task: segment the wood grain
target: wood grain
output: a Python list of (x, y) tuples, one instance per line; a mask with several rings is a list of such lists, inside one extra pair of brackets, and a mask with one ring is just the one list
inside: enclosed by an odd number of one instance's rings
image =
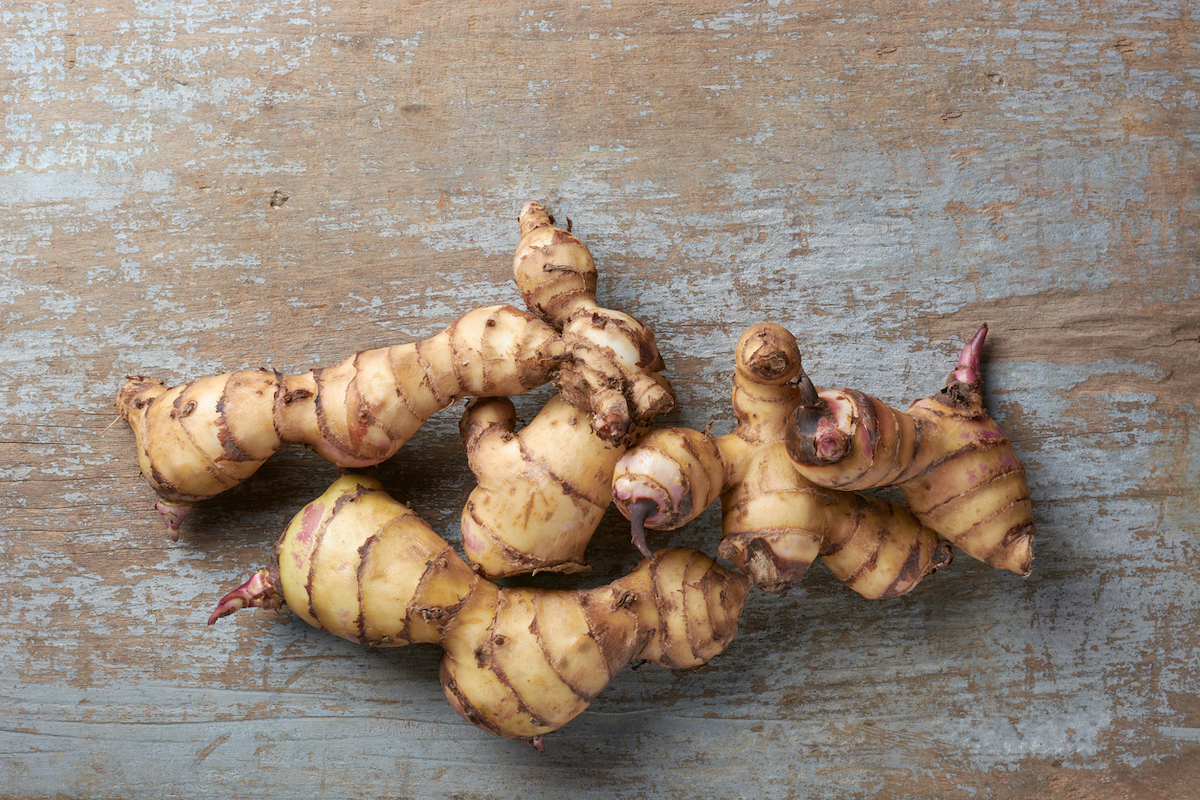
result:
[[(0, 795), (15, 797), (490, 797), (1019, 798), (1177, 798), (1192, 793), (1200, 739), (1198, 589), (1200, 307), (1196, 8), (1193, 2), (813, 3), (520, 3), (88, 0), (81, 3), (0, 3), (0, 569), (5, 570), (0, 641)], [(601, 271), (601, 301), (653, 323), (681, 404), (663, 423), (728, 428), (733, 342), (754, 321), (779, 321), (801, 338), (807, 370), (822, 384), (856, 386), (899, 405), (936, 390), (965, 336), (987, 320), (989, 404), (1028, 464), (1040, 534), (1034, 574), (1026, 581), (959, 559), (909, 598), (863, 602), (818, 568), (786, 596), (752, 595), (737, 640), (707, 670), (682, 676), (651, 667), (623, 671), (584, 715), (548, 739), (546, 755), (474, 730), (441, 697), (433, 649), (366, 650), (315, 632), (293, 617), (260, 612), (204, 626), (212, 603), (266, 559), (286, 520), (333, 479), (334, 470), (308, 452), (286, 449), (250, 482), (197, 510), (177, 544), (166, 540), (112, 402), (127, 373), (175, 382), (249, 365), (295, 371), (335, 363), (356, 350), (428, 336), (474, 305), (520, 301), (509, 275), (517, 208), (528, 197), (546, 201), (592, 247)], [(453, 541), (470, 482), (453, 409), (433, 419), (383, 472), (385, 484)], [(594, 572), (549, 586), (609, 581), (635, 562), (622, 522), (610, 512), (589, 551)], [(715, 551), (720, 524), (713, 510), (666, 541)], [(544, 390), (519, 400), (525, 419), (547, 398)]]

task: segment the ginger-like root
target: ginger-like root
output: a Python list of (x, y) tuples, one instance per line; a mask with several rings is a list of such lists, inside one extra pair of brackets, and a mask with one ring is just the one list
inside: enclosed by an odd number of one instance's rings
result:
[(734, 636), (749, 584), (743, 575), (726, 571), (703, 553), (678, 547), (659, 550), (627, 575), (603, 587), (576, 591), (502, 588), (483, 580), (472, 602), (459, 611), (445, 638), (440, 674), (447, 698), (465, 719), (497, 735), (536, 743), (542, 736), (562, 726), (582, 712), (625, 664), (640, 660), (677, 670), (698, 669), (720, 653)]
[(264, 369), (249, 369), (201, 379), (172, 388), (152, 379), (132, 378), (118, 392), (117, 411), (133, 428), (142, 473), (160, 497), (158, 506), (173, 533), (190, 505), (213, 496), (246, 480), (285, 443), (304, 443), (339, 467), (362, 467), (382, 462), (396, 453), (431, 415), (466, 395), (520, 393), (544, 384), (560, 364), (562, 343), (554, 329), (529, 313), (509, 306), (490, 306), (469, 311), (435, 336), (419, 342), (360, 352), (338, 365), (293, 376)]
[(595, 304), (598, 274), (591, 251), (572, 233), (569, 219), (566, 228), (556, 226), (554, 217), (546, 206), (535, 201), (528, 201), (523, 206), (517, 219), (521, 237), (514, 256), (514, 279), (528, 310), (559, 328), (579, 310)]
[[(610, 485), (614, 465), (629, 444), (658, 415), (674, 406), (674, 393), (658, 372), (663, 366), (650, 329), (627, 315), (598, 307), (595, 302), (595, 267), (589, 250), (568, 230), (554, 227), (553, 219), (541, 204), (527, 202), (519, 220), (523, 236), (514, 261), (514, 277), (529, 308), (563, 330), (563, 343), (571, 359), (555, 383), (561, 391), (518, 433), (514, 408), (506, 398), (485, 398), (469, 403), (459, 426), (477, 484), (462, 513), (462, 538), (466, 557), (479, 573), (490, 578), (542, 571), (574, 572), (587, 569), (584, 551), (611, 500)], [(590, 419), (578, 409), (591, 409)]]
[(304, 443), (337, 466), (355, 468), (378, 464), (395, 454), (430, 416), (465, 396), (510, 396), (553, 381), (569, 404), (590, 413), (589, 424), (608, 447), (629, 444), (633, 431), (674, 406), (674, 395), (657, 373), (664, 367), (650, 328), (628, 315), (599, 307), (595, 301), (595, 267), (589, 251), (575, 236), (557, 227), (543, 205), (528, 202), (520, 218), (521, 238), (513, 273), (533, 314), (500, 304), (466, 312), (442, 332), (423, 341), (360, 352), (336, 366), (291, 376), (264, 369), (247, 369), (200, 379), (172, 388), (149, 378), (133, 377), (118, 391), (117, 411), (134, 431), (141, 471), (158, 495), (157, 506), (173, 539), (192, 505), (245, 481), (285, 443)]
[(728, 572), (703, 553), (680, 548), (660, 550), (626, 576), (602, 587), (575, 591), (501, 587), (475, 574), (447, 543), (406, 506), (388, 496), (374, 477), (348, 472), (296, 516), (276, 546), (277, 566), (261, 571), (221, 601), (210, 622), (239, 608), (274, 603), (277, 597), (309, 624), (351, 641), (378, 646), (396, 646), (417, 642), (438, 644), (445, 650), (439, 672), (447, 699), (464, 718), (486, 731), (543, 748), (543, 737), (579, 715), (626, 663), (642, 660), (681, 670), (700, 667), (721, 652), (734, 636), (749, 585), (744, 575)]
[(623, 514), (653, 529), (675, 529), (692, 520), (719, 498), (722, 502), (722, 539), (719, 553), (748, 575), (755, 586), (768, 591), (782, 591), (796, 584), (819, 556), (837, 577), (861, 595), (875, 599), (900, 596), (912, 590), (926, 575), (950, 562), (950, 552), (933, 531), (921, 525), (907, 509), (881, 500), (820, 487), (805, 479), (791, 462), (784, 441), (792, 411), (802, 402), (802, 392), (793, 382), (803, 371), (795, 337), (778, 325), (763, 323), (747, 329), (737, 344), (732, 403), (738, 424), (732, 433), (719, 437), (684, 428), (655, 429), (620, 458), (613, 477), (613, 496)]
[(988, 327), (984, 324), (965, 346), (943, 389), (902, 412), (862, 392), (847, 389), (818, 391), (805, 376), (799, 386), (806, 396), (795, 412), (785, 443), (799, 473), (818, 485), (845, 490), (897, 486), (919, 520), (969, 555), (996, 567), (1027, 576), (1031, 570), (1035, 534), (1030, 494), (1025, 469), (1008, 437), (983, 407), (980, 355)]
[(518, 434), (515, 410), (508, 398), (485, 398), (472, 401), (464, 412), (460, 428), (470, 467), (479, 482), (467, 500), (460, 519), (464, 555), (479, 574), (492, 579), (541, 571), (576, 572), (588, 569), (583, 551), (611, 500), (608, 489), (614, 463), (624, 448), (610, 448), (592, 431), (585, 414), (556, 395)]
[(611, 501), (610, 483), (615, 462), (626, 449), (623, 444), (610, 446), (589, 426), (587, 416), (559, 395), (551, 399), (528, 425), (517, 431), (515, 409), (508, 398), (483, 398), (470, 402), (459, 424), (470, 467), (478, 482), (462, 510), (461, 529), (464, 553), (477, 572), (490, 579), (541, 571), (576, 572), (588, 569), (584, 551)]
[(650, 327), (627, 314), (598, 306), (596, 299), (596, 269), (590, 251), (570, 230), (554, 226), (554, 218), (542, 203), (526, 202), (518, 219), (522, 236), (514, 258), (514, 278), (528, 308), (562, 331), (564, 348), (572, 363), (565, 365), (555, 384), (566, 401), (577, 408), (591, 410), (596, 434), (610, 445), (628, 442), (634, 430), (675, 407), (671, 388), (656, 374), (665, 368)]

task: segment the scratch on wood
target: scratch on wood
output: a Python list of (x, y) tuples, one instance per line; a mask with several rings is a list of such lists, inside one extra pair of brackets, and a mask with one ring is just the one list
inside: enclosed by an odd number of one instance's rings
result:
[(230, 738), (230, 734), (221, 734), (201, 750), (198, 752), (195, 764), (199, 764), (209, 757), (213, 752)]

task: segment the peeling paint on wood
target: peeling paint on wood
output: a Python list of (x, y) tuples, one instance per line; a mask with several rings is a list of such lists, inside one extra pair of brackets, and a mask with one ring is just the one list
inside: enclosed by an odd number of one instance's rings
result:
[[(1193, 790), (1200, 735), (1198, 612), (1200, 317), (1197, 20), (1194, 2), (766, 2), (717, 7), (693, 3), (318, 3), (301, 0), (0, 4), (0, 557), (5, 576), (0, 668), (0, 794), (17, 797), (401, 796), (873, 798), (1182, 797)], [(176, 545), (166, 540), (112, 401), (126, 373), (174, 382), (249, 365), (296, 371), (337, 362), (353, 351), (427, 336), (475, 305), (520, 301), (508, 275), (518, 207), (528, 197), (546, 201), (594, 249), (603, 301), (653, 323), (682, 406), (662, 422), (728, 431), (733, 342), (750, 323), (772, 319), (798, 334), (808, 371), (823, 385), (855, 385), (897, 405), (932, 392), (975, 325), (988, 321), (989, 406), (1027, 461), (1040, 534), (1034, 574), (1026, 581), (959, 559), (909, 598), (870, 604), (817, 568), (787, 596), (752, 595), (738, 639), (707, 670), (683, 676), (652, 668), (623, 671), (585, 714), (549, 738), (546, 756), (473, 729), (441, 697), (433, 649), (365, 650), (264, 611), (205, 627), (212, 603), (265, 559), (288, 518), (332, 481), (333, 468), (302, 450), (286, 449), (250, 482), (197, 510)], [(470, 483), (453, 410), (434, 418), (384, 471), (385, 484), (452, 540)], [(546, 583), (580, 585), (612, 579), (636, 560), (611, 512), (588, 553), (596, 572)], [(712, 510), (665, 541), (715, 551), (720, 522)], [(547, 396), (543, 391), (517, 401), (527, 419)]]

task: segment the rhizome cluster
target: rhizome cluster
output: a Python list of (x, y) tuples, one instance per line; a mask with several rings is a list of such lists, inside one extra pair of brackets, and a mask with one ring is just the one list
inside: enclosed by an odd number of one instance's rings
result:
[[(643, 660), (681, 671), (702, 666), (730, 644), (751, 587), (776, 593), (796, 584), (817, 557), (854, 591), (869, 599), (903, 596), (950, 559), (952, 548), (999, 568), (1029, 574), (1035, 533), (1025, 470), (1008, 438), (983, 407), (981, 361), (986, 325), (971, 337), (941, 390), (901, 411), (859, 391), (818, 389), (804, 371), (796, 339), (784, 327), (764, 321), (746, 329), (735, 346), (732, 403), (736, 427), (726, 436), (653, 423), (676, 403), (650, 326), (596, 302), (597, 267), (587, 247), (539, 202), (522, 207), (513, 274), (526, 308), (500, 305), (471, 309), (430, 339), (357, 353), (338, 365), (295, 375), (250, 368), (170, 387), (149, 378), (133, 377), (118, 392), (117, 410), (134, 431), (140, 467), (173, 538), (192, 506), (245, 481), (285, 443), (301, 443), (342, 469), (339, 479), (296, 515), (277, 543), (274, 561), (222, 598), (208, 622), (247, 607), (287, 608), (318, 629), (370, 647), (433, 642), (444, 649), (439, 671), (447, 700), (465, 719), (487, 731), (543, 748), (543, 738), (581, 713), (626, 663)], [(461, 514), (462, 555), (408, 507), (388, 495), (370, 469), (394, 455), (430, 416), (465, 398), (461, 436), (476, 483)], [(645, 557), (632, 572), (604, 586), (576, 591), (499, 586), (495, 579), (544, 571), (586, 570), (585, 548), (611, 502), (631, 520), (632, 540)], [(650, 551), (644, 531), (682, 527), (719, 499), (722, 515), (721, 564), (705, 553), (679, 546)], [(558, 393), (520, 430), (510, 397), (550, 383)], [(861, 493), (878, 487), (898, 487), (904, 505)]]

